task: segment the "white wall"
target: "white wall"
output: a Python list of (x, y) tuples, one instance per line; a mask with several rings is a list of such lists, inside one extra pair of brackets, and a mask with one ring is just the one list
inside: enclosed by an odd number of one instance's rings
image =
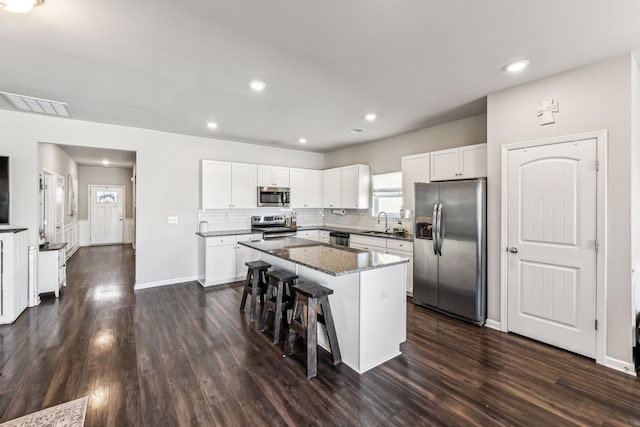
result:
[(635, 322), (635, 316), (640, 310), (640, 221), (636, 220), (640, 217), (640, 71), (639, 56), (637, 54), (632, 56), (631, 67), (631, 82), (632, 86), (631, 103), (631, 202), (631, 239), (632, 267), (634, 272), (632, 280), (633, 322)]
[(71, 174), (78, 178), (78, 165), (70, 156), (59, 147), (53, 144), (38, 144), (38, 172), (41, 173), (43, 169), (58, 174), (64, 178), (65, 186), (65, 193), (64, 208), (65, 216), (64, 220), (65, 224), (69, 224), (79, 220), (77, 215), (69, 216), (69, 196), (68, 192), (72, 190), (68, 187), (68, 176)]
[[(143, 284), (164, 281), (176, 281), (197, 276), (197, 243), (195, 233), (197, 229), (199, 160), (203, 158), (323, 169), (323, 155), (319, 154), (154, 131), (143, 129), (48, 117), (9, 111), (0, 111), (0, 154), (12, 157), (11, 205), (11, 224), (29, 226), (31, 244), (37, 244), (38, 216), (38, 168), (37, 143), (42, 142), (137, 151), (137, 165), (136, 283)], [(179, 216), (179, 224), (167, 225), (167, 216)]]
[(459, 120), (371, 142), (358, 145), (334, 151), (325, 154), (325, 168), (337, 167), (360, 163), (370, 165), (372, 174), (401, 171), (401, 157), (415, 154), (468, 145), (478, 144), (486, 142), (486, 115), (482, 114)]
[[(505, 144), (605, 129), (609, 131), (608, 218), (608, 275), (606, 347), (606, 355), (627, 362), (631, 362), (631, 333), (629, 320), (631, 309), (631, 246), (629, 237), (631, 232), (631, 205), (630, 201), (631, 181), (631, 72), (630, 54), (520, 86), (487, 96), (488, 177), (488, 318), (500, 321), (500, 211), (501, 147)], [(559, 102), (560, 112), (556, 114), (556, 124), (540, 126), (536, 110), (541, 101), (553, 98)]]
[(133, 168), (89, 166), (80, 166), (78, 170), (78, 209), (79, 219), (84, 220), (88, 220), (88, 191), (90, 185), (104, 185), (125, 186), (125, 218), (133, 218), (133, 183), (131, 179), (133, 175)]

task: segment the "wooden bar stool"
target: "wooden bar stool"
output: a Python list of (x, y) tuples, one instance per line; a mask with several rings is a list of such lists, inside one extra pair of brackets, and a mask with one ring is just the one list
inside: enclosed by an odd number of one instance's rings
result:
[[(307, 379), (317, 376), (317, 322), (323, 323), (326, 328), (334, 365), (341, 363), (341, 357), (328, 296), (332, 294), (333, 290), (314, 283), (304, 282), (298, 282), (293, 288), (296, 294), (292, 316), (284, 349), (285, 356), (291, 355), (296, 334), (305, 337), (307, 350)], [(305, 306), (307, 312), (305, 323), (303, 314)], [(322, 314), (316, 312), (319, 304), (321, 308)]]
[(262, 333), (265, 329), (269, 311), (273, 312), (275, 317), (273, 334), (274, 336), (273, 343), (276, 344), (280, 341), (280, 326), (282, 318), (286, 327), (288, 325), (287, 318), (287, 311), (293, 307), (292, 287), (298, 276), (295, 273), (284, 270), (277, 270), (266, 273), (267, 279), (267, 286), (266, 297), (264, 305), (259, 329)]
[(264, 294), (266, 291), (266, 285), (265, 274), (271, 265), (263, 261), (259, 260), (245, 263), (248, 268), (240, 309), (240, 312), (244, 310), (246, 304), (247, 296), (251, 294), (250, 322), (255, 322), (256, 308), (256, 299), (259, 295), (261, 304), (264, 304)]

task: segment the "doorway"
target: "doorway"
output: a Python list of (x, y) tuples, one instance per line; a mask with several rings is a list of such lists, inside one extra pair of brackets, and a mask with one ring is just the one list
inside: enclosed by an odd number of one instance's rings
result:
[(125, 186), (103, 186), (89, 185), (89, 217), (90, 239), (91, 245), (120, 244), (124, 243), (124, 228)]
[(51, 243), (60, 243), (64, 241), (64, 218), (65, 212), (64, 207), (65, 193), (65, 182), (64, 177), (43, 168), (41, 179), (42, 179), (41, 206), (42, 225), (47, 241)]
[(602, 163), (606, 168), (606, 131), (536, 141), (504, 145), (502, 156), (502, 287), (501, 315), (503, 330), (513, 332), (604, 362), (605, 295), (604, 264), (606, 258), (604, 240), (604, 201), (606, 197), (606, 171), (599, 170)]

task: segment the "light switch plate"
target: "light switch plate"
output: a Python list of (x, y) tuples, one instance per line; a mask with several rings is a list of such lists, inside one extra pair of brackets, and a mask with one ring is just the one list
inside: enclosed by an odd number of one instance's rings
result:
[(167, 219), (167, 223), (170, 224), (176, 224), (180, 221), (179, 220), (178, 216), (168, 216)]

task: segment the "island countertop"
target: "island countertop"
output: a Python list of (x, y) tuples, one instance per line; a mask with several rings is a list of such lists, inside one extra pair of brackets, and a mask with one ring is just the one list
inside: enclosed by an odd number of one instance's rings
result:
[(408, 258), (400, 256), (372, 251), (366, 251), (326, 244), (306, 239), (291, 237), (251, 242), (238, 242), (240, 244), (285, 260), (334, 276), (346, 275), (408, 262)]

